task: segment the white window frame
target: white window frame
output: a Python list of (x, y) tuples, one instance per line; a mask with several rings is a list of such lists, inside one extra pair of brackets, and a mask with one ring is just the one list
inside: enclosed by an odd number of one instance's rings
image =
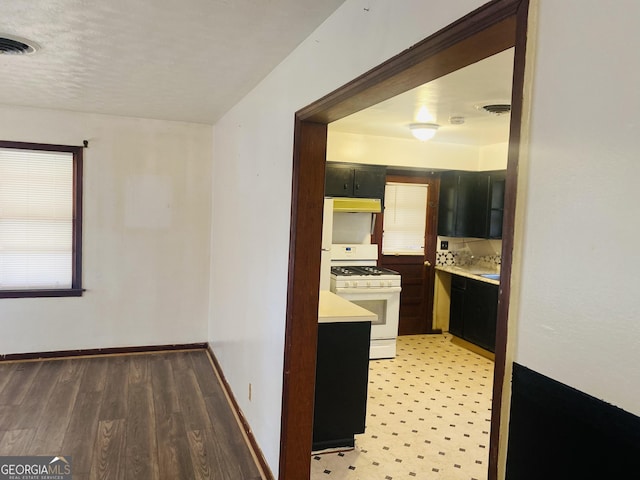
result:
[[(387, 182), (385, 186), (385, 210), (383, 218), (382, 247), (382, 255), (418, 256), (424, 256), (425, 252), (426, 232), (426, 219), (429, 185), (426, 183)], [(418, 245), (409, 241), (402, 242), (397, 240), (390, 246), (385, 241), (385, 235), (389, 238), (388, 236), (392, 226), (388, 223), (395, 221), (393, 219), (396, 213), (394, 195), (392, 188), (397, 192), (397, 188), (424, 188), (424, 208), (421, 216), (417, 215), (417, 229), (408, 235), (420, 240)], [(401, 243), (405, 244), (406, 248), (397, 248)]]

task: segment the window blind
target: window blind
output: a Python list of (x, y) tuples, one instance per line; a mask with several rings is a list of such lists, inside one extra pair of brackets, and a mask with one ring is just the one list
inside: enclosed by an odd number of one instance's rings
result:
[(388, 183), (385, 188), (385, 206), (383, 224), (382, 253), (388, 255), (423, 255), (425, 238), (427, 193), (428, 185), (420, 184)]
[(0, 148), (0, 290), (63, 288), (72, 288), (73, 194), (73, 153)]

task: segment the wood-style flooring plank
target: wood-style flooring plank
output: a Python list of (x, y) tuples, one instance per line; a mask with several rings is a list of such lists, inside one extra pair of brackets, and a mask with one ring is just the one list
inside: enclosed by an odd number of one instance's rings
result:
[(165, 417), (159, 417), (156, 413), (156, 425), (158, 449), (158, 455), (160, 479), (164, 480), (181, 479), (189, 479), (194, 478), (194, 473), (189, 450), (189, 445), (181, 414), (177, 413), (172, 413)]
[(14, 414), (15, 410), (19, 408), (19, 406), (7, 405), (0, 405), (0, 433), (6, 431), (10, 430), (13, 422)]
[(139, 384), (133, 384), (129, 386), (127, 411), (131, 413), (127, 418), (126, 429), (126, 463), (125, 467), (126, 479), (135, 480), (142, 479), (155, 480), (159, 479), (159, 475), (155, 420), (155, 413), (153, 403), (153, 395), (149, 384), (143, 383)]
[(136, 355), (129, 357), (129, 383), (131, 384), (144, 383), (149, 382), (151, 373), (150, 375), (149, 356), (147, 355)]
[(198, 381), (199, 386), (202, 393), (203, 397), (207, 397), (217, 395), (224, 396), (224, 392), (215, 375), (211, 361), (209, 358), (208, 354), (202, 351), (190, 352), (189, 357), (191, 361), (193, 370)]
[(219, 479), (221, 480), (226, 478), (224, 469), (222, 465), (216, 462), (211, 461), (216, 457), (209, 452), (209, 442), (206, 434), (206, 430), (193, 430), (187, 432), (194, 473), (194, 478), (198, 480)]
[[(79, 392), (71, 416), (64, 438), (61, 450), (61, 455), (72, 455), (74, 476), (78, 475), (82, 475), (87, 479), (91, 468), (92, 458), (94, 451), (93, 446), (97, 434), (99, 419), (99, 414), (102, 397), (102, 392), (91, 391), (87, 392)], [(90, 364), (86, 367), (90, 370)]]
[(169, 353), (164, 355), (166, 359), (168, 355), (170, 355), (173, 371), (178, 374), (184, 371), (189, 370), (193, 367), (189, 357), (190, 353), (189, 351), (179, 351), (173, 353), (173, 355)]
[(106, 384), (108, 367), (111, 360), (111, 357), (98, 357), (96, 358), (91, 358), (83, 359), (83, 361), (86, 365), (84, 373), (81, 381), (80, 392), (103, 392)]
[(80, 385), (80, 380), (83, 376), (88, 364), (85, 359), (71, 358), (60, 360), (58, 362), (59, 369), (58, 378), (58, 384), (75, 384)]
[(188, 369), (176, 374), (175, 382), (177, 391), (181, 414), (187, 431), (204, 429), (210, 427), (210, 421), (209, 417), (198, 382), (192, 369)]
[(0, 363), (0, 394), (11, 377), (13, 371), (16, 367), (16, 363), (10, 362)]
[(73, 375), (79, 373), (83, 368), (80, 360), (65, 360), (54, 362), (56, 368), (55, 375), (58, 380), (46, 402), (45, 408), (39, 419), (35, 437), (29, 448), (32, 455), (41, 455), (56, 454), (60, 453), (64, 438), (71, 418), (71, 414), (74, 408), (80, 384)]
[(127, 394), (128, 384), (129, 363), (127, 357), (123, 356), (117, 356), (110, 359), (107, 370), (107, 377), (99, 416), (100, 420), (109, 420), (124, 419), (126, 415)]
[(34, 438), (35, 430), (33, 429), (24, 429), (22, 430), (10, 430), (5, 432), (0, 439), (0, 455), (5, 456), (17, 456), (26, 455), (29, 450), (28, 448)]
[(149, 359), (150, 364), (152, 388), (154, 395), (154, 405), (156, 416), (160, 418), (167, 417), (172, 413), (176, 413), (180, 411), (178, 398), (175, 385), (171, 357), (164, 354), (158, 354)]
[(124, 461), (126, 430), (124, 418), (114, 420), (105, 420), (99, 421), (97, 436), (95, 443), (91, 469), (89, 479), (92, 480), (121, 480), (124, 476)]
[(38, 364), (37, 377), (31, 384), (29, 389), (19, 407), (14, 410), (14, 414), (10, 419), (8, 423), (13, 430), (37, 428), (40, 418), (47, 413), (45, 411), (47, 403), (57, 382), (57, 377), (58, 367), (55, 361), (44, 361), (42, 362), (26, 362), (22, 365), (33, 364)]
[(0, 393), (0, 405), (17, 405), (21, 404), (32, 385), (35, 378), (42, 366), (41, 362), (20, 362), (12, 365), (10, 375), (6, 381)]

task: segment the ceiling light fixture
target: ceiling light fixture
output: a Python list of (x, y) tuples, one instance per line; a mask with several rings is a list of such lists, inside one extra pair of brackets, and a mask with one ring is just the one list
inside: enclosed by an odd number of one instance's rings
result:
[(432, 123), (411, 123), (409, 127), (413, 136), (417, 139), (421, 141), (425, 141), (430, 140), (434, 136), (436, 132), (439, 127), (439, 125)]

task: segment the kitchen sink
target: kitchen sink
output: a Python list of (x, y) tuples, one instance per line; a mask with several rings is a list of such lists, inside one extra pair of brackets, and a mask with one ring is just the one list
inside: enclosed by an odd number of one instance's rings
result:
[(481, 276), (488, 279), (496, 280), (500, 280), (500, 274), (483, 274), (479, 275)]

